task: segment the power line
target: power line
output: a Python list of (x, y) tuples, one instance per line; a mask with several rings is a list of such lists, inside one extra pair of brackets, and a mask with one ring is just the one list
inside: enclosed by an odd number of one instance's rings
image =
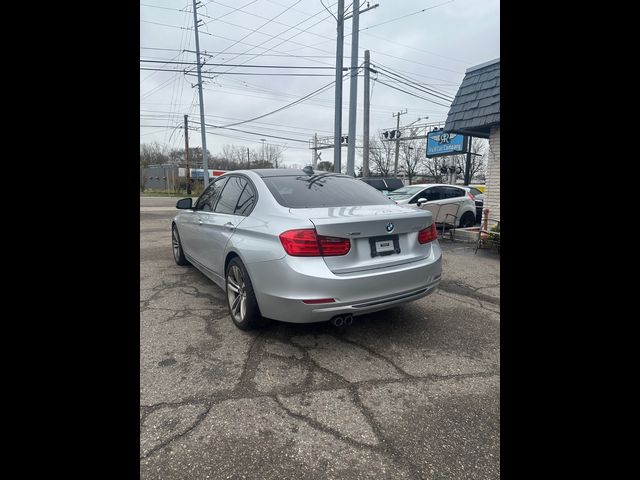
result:
[[(202, 71), (203, 74), (215, 75), (217, 76), (205, 77), (201, 77), (210, 80), (216, 79), (218, 75), (237, 75), (260, 76), (278, 76), (301, 77), (333, 77), (333, 75), (327, 74), (299, 73), (269, 73), (247, 72), (216, 71), (215, 71)], [(197, 76), (196, 74), (177, 69), (167, 69), (157, 68), (141, 67), (140, 70), (147, 71), (183, 72), (185, 75), (192, 76)]]
[[(306, 28), (300, 32), (297, 33), (270, 48), (266, 50), (267, 52), (273, 50), (280, 45), (281, 45), (286, 42), (303, 33), (321, 22), (325, 19), (321, 19), (321, 20)], [(292, 29), (304, 23), (322, 13), (322, 11), (320, 11), (306, 19), (300, 22), (295, 25), (290, 27), (282, 32), (279, 33), (278, 36), (283, 34)], [(271, 40), (267, 40), (264, 42), (253, 48), (257, 48), (260, 47), (266, 43), (270, 41)], [(261, 55), (262, 54), (256, 54), (255, 58)], [(229, 60), (233, 60), (237, 57), (233, 57), (233, 58)], [(330, 52), (326, 52), (325, 50), (325, 53), (332, 53)], [(246, 60), (250, 62), (251, 59)], [(230, 49), (233, 45), (229, 47)], [(298, 1), (296, 4), (299, 3)], [(244, 53), (248, 53), (248, 50), (247, 52)], [(245, 38), (247, 37), (242, 37)]]
[(419, 86), (425, 89), (430, 90), (441, 95), (450, 97), (452, 101), (454, 97), (446, 92), (441, 91), (437, 89), (433, 88), (433, 85), (422, 82), (413, 78), (408, 75), (403, 75), (392, 69), (381, 64), (377, 62), (375, 63), (375, 67), (390, 74)]
[(451, 3), (456, 0), (449, 0), (449, 1), (426, 8), (418, 11), (389, 20), (378, 24), (372, 25), (362, 29), (359, 29), (360, 32), (379, 26), (383, 25), (414, 15), (427, 11), (446, 4)]
[[(259, 116), (243, 121), (225, 125), (216, 127), (219, 128), (224, 128), (238, 125), (251, 122), (265, 117), (274, 114), (291, 107), (296, 105), (312, 97), (321, 93), (331, 87), (336, 82), (333, 81), (319, 88), (295, 101), (277, 109)], [(347, 75), (343, 75), (343, 82)]]
[[(206, 65), (211, 66), (228, 66), (248, 68), (269, 68), (304, 69), (332, 69), (335, 67), (313, 66), (302, 66), (280, 65), (255, 65), (239, 64), (217, 63), (206, 63)], [(140, 62), (149, 63), (175, 64), (186, 65), (197, 65), (197, 62), (182, 62), (176, 61), (154, 60), (145, 60), (141, 59)]]
[(237, 41), (227, 48), (222, 51), (224, 52), (226, 51), (230, 48), (236, 45), (241, 41), (244, 40), (251, 35), (270, 23), (277, 18), (288, 11), (289, 9), (298, 4), (302, 0), (297, 0), (294, 4), (284, 10), (274, 17), (269, 19), (268, 21), (264, 23), (256, 29), (252, 31)]
[[(235, 55), (249, 55), (258, 56), (263, 55), (267, 52), (272, 51), (282, 54), (289, 55), (289, 52), (275, 50), (275, 47), (267, 48), (260, 45), (256, 45), (239, 40), (237, 40), (219, 35), (213, 34), (205, 31), (201, 31), (200, 34), (206, 35), (210, 36), (231, 42), (236, 42), (233, 44), (241, 44), (256, 48), (261, 48), (266, 51), (258, 54), (252, 54), (248, 53), (251, 49), (240, 54)], [(193, 29), (172, 25), (155, 22), (140, 20), (141, 22), (154, 24), (177, 29), (180, 29), (193, 31)], [(317, 50), (324, 53), (332, 53), (325, 50), (320, 49), (307, 45), (296, 42), (293, 42), (303, 47)], [(225, 53), (232, 54), (224, 50), (214, 55), (206, 55), (206, 49), (204, 55), (214, 58), (219, 54)], [(317, 60), (315, 61), (318, 63), (329, 65), (328, 63)], [(327, 58), (334, 58), (336, 57), (328, 55)], [(310, 26), (310, 29), (318, 23)], [(266, 40), (263, 44), (268, 42), (270, 40)], [(271, 36), (272, 39), (277, 36)]]
[(421, 99), (447, 108), (450, 106), (448, 105), (439, 103), (435, 101), (418, 95), (407, 91), (398, 87), (388, 84), (379, 79), (378, 78), (377, 82), (404, 93)]
[(382, 69), (379, 65), (375, 65), (378, 70), (379, 74), (420, 91), (426, 93), (442, 100), (449, 101), (449, 102), (453, 101), (454, 97), (427, 87), (425, 87), (416, 82), (413, 82), (401, 76), (383, 68)]
[(402, 81), (389, 76), (381, 72), (379, 74), (386, 78), (401, 84), (408, 86), (417, 90), (422, 93), (426, 93), (426, 94), (434, 96), (434, 97), (444, 101), (452, 102), (454, 100), (448, 98), (439, 96), (432, 93), (426, 90), (421, 89), (407, 82)]
[[(413, 46), (404, 44), (376, 35), (372, 34), (369, 32), (365, 32), (364, 35), (370, 36), (386, 42), (398, 45), (403, 47), (412, 49), (422, 53), (425, 53), (443, 58), (449, 60), (453, 61), (467, 65), (471, 64), (472, 62), (460, 60), (449, 56), (446, 56), (422, 49), (417, 48)], [(363, 33), (361, 29), (360, 33)]]
[(272, 135), (266, 134), (262, 132), (255, 132), (232, 128), (226, 127), (218, 127), (214, 125), (206, 124), (204, 125), (215, 128), (223, 128), (226, 130), (238, 131), (239, 132), (259, 136), (272, 138), (281, 139), (292, 141), (308, 144), (308, 138), (303, 140), (286, 137)]

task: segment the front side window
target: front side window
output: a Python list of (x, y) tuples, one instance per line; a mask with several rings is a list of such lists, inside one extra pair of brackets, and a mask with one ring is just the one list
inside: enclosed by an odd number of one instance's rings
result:
[(414, 198), (415, 202), (420, 198), (425, 198), (429, 201), (434, 201), (443, 199), (441, 187), (432, 187), (426, 189)]
[(222, 177), (217, 180), (213, 183), (205, 190), (199, 199), (196, 205), (195, 209), (205, 211), (213, 211), (217, 200), (227, 180), (227, 177)]

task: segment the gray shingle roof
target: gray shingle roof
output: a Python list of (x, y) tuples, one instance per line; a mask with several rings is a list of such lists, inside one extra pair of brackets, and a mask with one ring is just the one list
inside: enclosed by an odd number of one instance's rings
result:
[(500, 58), (468, 69), (461, 85), (450, 108), (444, 128), (444, 131), (459, 133), (465, 133), (480, 137), (488, 137), (491, 126), (500, 124)]

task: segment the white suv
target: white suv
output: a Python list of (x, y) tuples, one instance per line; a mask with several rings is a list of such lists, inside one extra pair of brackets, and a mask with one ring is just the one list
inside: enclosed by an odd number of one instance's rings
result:
[(476, 224), (476, 206), (474, 197), (466, 188), (447, 184), (417, 184), (403, 187), (388, 193), (388, 197), (400, 204), (411, 205), (423, 209), (431, 211), (437, 223), (453, 223), (454, 219), (460, 227), (470, 227)]

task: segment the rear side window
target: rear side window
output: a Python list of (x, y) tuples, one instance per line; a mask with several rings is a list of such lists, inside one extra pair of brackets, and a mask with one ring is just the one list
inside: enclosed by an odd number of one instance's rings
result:
[(251, 211), (256, 201), (256, 196), (254, 190), (252, 186), (249, 182), (245, 180), (246, 184), (240, 196), (235, 210), (235, 214), (238, 215), (247, 216)]
[(278, 203), (285, 207), (292, 208), (335, 207), (351, 206), (394, 204), (394, 202), (375, 189), (363, 182), (350, 177), (333, 174), (319, 174), (313, 175), (270, 177), (263, 178), (264, 182)]
[(428, 201), (432, 201), (439, 200), (444, 198), (442, 194), (442, 188), (438, 187), (433, 187), (427, 189), (420, 194), (420, 195), (416, 197), (416, 200), (421, 197), (425, 197)]
[(234, 214), (239, 200), (247, 184), (246, 180), (237, 176), (230, 176), (215, 208), (215, 213)]
[(443, 187), (444, 193), (444, 198), (454, 198), (461, 197), (465, 196), (466, 191), (464, 189), (453, 187)]

